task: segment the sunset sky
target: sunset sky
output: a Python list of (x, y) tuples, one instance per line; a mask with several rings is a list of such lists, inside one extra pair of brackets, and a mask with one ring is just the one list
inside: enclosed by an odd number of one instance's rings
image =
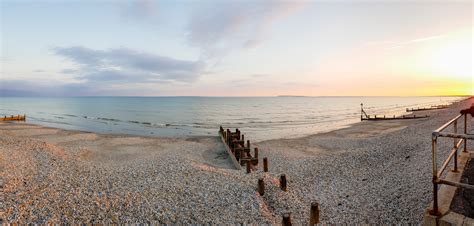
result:
[(471, 1), (386, 1), (382, 0), (362, 1), (355, 0), (323, 1), (261, 1), (253, 0), (231, 1), (154, 1), (150, 0), (128, 1), (49, 1), (1, 0), (0, 95), (82, 96), (87, 95), (188, 96), (259, 96), (292, 95), (330, 96), (365, 95), (372, 96), (447, 95), (474, 94), (473, 57), (473, 5)]

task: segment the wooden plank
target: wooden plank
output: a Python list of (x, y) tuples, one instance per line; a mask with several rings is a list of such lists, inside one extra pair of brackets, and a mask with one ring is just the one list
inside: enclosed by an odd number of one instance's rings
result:
[(239, 170), (241, 169), (241, 166), (232, 152), (232, 151), (229, 146), (228, 146), (226, 142), (223, 134), (219, 131), (218, 133), (220, 137), (222, 142), (223, 142), (225, 148), (233, 163), (235, 168)]

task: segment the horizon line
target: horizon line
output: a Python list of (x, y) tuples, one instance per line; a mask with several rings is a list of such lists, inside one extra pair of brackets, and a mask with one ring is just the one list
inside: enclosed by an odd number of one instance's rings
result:
[(136, 95), (123, 96), (117, 95), (92, 95), (70, 96), (55, 96), (51, 95), (41, 96), (27, 96), (29, 95), (21, 96), (22, 95), (14, 96), (0, 96), (0, 98), (14, 97), (35, 98), (69, 98), (88, 97), (92, 98), (93, 97), (146, 97), (150, 98), (157, 97), (210, 97), (214, 98), (215, 97), (220, 98), (224, 97), (229, 98), (255, 97), (474, 97), (474, 94), (466, 94), (464, 95), (320, 95), (316, 96), (306, 95), (279, 95), (257, 96), (213, 96), (209, 95), (209, 96), (203, 95), (205, 96), (195, 95), (160, 95), (154, 96), (148, 95), (144, 96)]

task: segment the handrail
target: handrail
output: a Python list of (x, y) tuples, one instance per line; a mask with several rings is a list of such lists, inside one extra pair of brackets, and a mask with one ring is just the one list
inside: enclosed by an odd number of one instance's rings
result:
[[(441, 215), (438, 208), (438, 185), (444, 184), (446, 185), (466, 188), (469, 189), (474, 189), (474, 185), (446, 180), (441, 178), (443, 173), (453, 158), (454, 166), (453, 172), (457, 172), (457, 161), (458, 151), (462, 144), (463, 148), (463, 152), (467, 152), (467, 140), (474, 140), (474, 135), (467, 133), (467, 114), (460, 114), (449, 121), (434, 131), (432, 133), (432, 154), (433, 176), (432, 180), (433, 186), (433, 208), (430, 212), (430, 214), (437, 216)], [(448, 156), (442, 165), (440, 169), (437, 168), (437, 140), (442, 137), (452, 138), (454, 142), (453, 141), (453, 146)], [(458, 120), (464, 116), (464, 128), (463, 133), (458, 133)], [(453, 132), (442, 132), (451, 125), (454, 127)]]
[(440, 168), (438, 172), (437, 177), (440, 178), (445, 169), (449, 163), (449, 162), (456, 153), (457, 155), (457, 151), (460, 146), (463, 142), (463, 140), (459, 140), (459, 141), (453, 149), (452, 149), (450, 154), (443, 164), (441, 168)]
[(437, 132), (438, 133), (445, 129), (450, 125), (456, 121), (461, 117), (463, 116), (461, 114), (452, 119), (448, 122), (443, 125), (433, 132), (433, 134)]
[(464, 134), (448, 133), (443, 133), (441, 132), (436, 135), (439, 137), (443, 137), (458, 138), (472, 140), (474, 140), (474, 135), (470, 134)]
[(453, 186), (466, 188), (469, 189), (474, 189), (474, 185), (462, 183), (449, 181), (448, 180), (440, 179), (439, 182), (440, 184), (444, 184)]

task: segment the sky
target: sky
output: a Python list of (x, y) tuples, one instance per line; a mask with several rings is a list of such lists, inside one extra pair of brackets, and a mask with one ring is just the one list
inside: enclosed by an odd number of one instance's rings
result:
[(387, 0), (337, 0), (333, 1), (271, 0), (196, 0), (192, 1), (136, 0), (125, 1), (61, 0), (0, 0), (0, 96), (264, 96), (287, 95), (322, 96), (407, 96), (474, 95), (473, 54), (473, 1)]

